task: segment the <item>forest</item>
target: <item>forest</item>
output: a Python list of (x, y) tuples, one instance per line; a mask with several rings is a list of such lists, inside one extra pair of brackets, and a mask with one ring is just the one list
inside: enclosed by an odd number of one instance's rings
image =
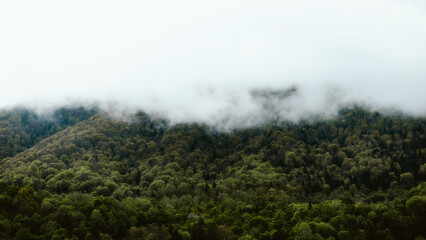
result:
[(76, 107), (61, 107), (49, 113), (39, 114), (29, 109), (19, 108), (0, 111), (0, 239), (126, 239), (205, 239), (209, 240), (290, 239), (426, 239), (426, 119), (397, 113), (376, 112), (360, 105), (341, 109), (335, 117), (328, 119), (315, 118), (297, 122), (275, 121), (248, 128), (237, 128), (226, 131), (201, 123), (170, 124), (168, 120), (139, 112), (124, 120), (119, 120), (98, 108)]

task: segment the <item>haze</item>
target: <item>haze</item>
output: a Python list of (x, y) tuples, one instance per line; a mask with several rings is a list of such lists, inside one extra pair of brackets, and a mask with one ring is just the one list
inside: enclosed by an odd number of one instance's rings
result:
[[(70, 103), (98, 103), (103, 106), (131, 110), (139, 109), (164, 115), (176, 122), (199, 121), (211, 123), (221, 122), (248, 125), (258, 123), (265, 115), (265, 101), (273, 106), (275, 117), (294, 120), (313, 115), (333, 115), (340, 106), (353, 103), (366, 104), (375, 108), (390, 108), (421, 116), (426, 116), (426, 16), (425, 5), (420, 1), (244, 1), (1, 1), (0, 6), (0, 108), (22, 105), (40, 109)], [(286, 91), (292, 88), (298, 89), (291, 96), (284, 98), (260, 99), (253, 96), (253, 91)]]

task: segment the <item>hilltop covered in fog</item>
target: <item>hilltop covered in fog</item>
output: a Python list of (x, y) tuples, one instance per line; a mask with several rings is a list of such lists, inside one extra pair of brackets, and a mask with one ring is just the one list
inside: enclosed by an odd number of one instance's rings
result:
[[(141, 2), (126, 0), (118, 2), (88, 1), (57, 2), (51, 5), (49, 1), (35, 2), (24, 0), (25, 4), (14, 2), (0, 2), (0, 80), (1, 86), (0, 107), (12, 107), (19, 105), (41, 109), (72, 103), (96, 103), (122, 111), (136, 112), (141, 109), (152, 114), (160, 114), (176, 122), (193, 122), (226, 123), (232, 126), (257, 124), (264, 113), (259, 101), (275, 103), (273, 117), (295, 120), (312, 115), (334, 116), (342, 106), (354, 103), (370, 106), (375, 109), (394, 108), (412, 115), (425, 116), (426, 88), (426, 24), (425, 3), (414, 0), (337, 2), (329, 0), (319, 2), (310, 0), (277, 2), (250, 1), (216, 1), (204, 3), (197, 1), (175, 2), (171, 1)], [(259, 89), (272, 93), (292, 89), (298, 90), (286, 99), (274, 97), (267, 99), (254, 93)]]
[(336, 239), (426, 239), (426, 135), (426, 4), (419, 0), (337, 1), (333, 0), (263, 1), (254, 0), (176, 1), (104, 1), (100, 0), (40, 1), (0, 1), (0, 239), (46, 239), (127, 240), (192, 239), (215, 240)]

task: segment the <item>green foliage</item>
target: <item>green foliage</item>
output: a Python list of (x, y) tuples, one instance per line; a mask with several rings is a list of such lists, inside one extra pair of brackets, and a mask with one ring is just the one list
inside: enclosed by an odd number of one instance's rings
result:
[(81, 108), (65, 108), (55, 111), (50, 118), (22, 109), (0, 113), (0, 239), (248, 239), (403, 239), (426, 238), (426, 201), (425, 120), (399, 116), (389, 116), (356, 107), (352, 109), (342, 109), (335, 119), (324, 121), (319, 120), (297, 124), (286, 122), (274, 123), (269, 126), (221, 132), (204, 125), (194, 124), (169, 125), (164, 121), (140, 112), (126, 122), (111, 119), (107, 114)]

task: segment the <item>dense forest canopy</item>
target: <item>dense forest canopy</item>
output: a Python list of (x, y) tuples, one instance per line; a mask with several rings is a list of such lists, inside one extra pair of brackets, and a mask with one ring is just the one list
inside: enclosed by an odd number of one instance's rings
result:
[(143, 112), (139, 112), (126, 121), (117, 120), (97, 108), (61, 108), (48, 115), (40, 115), (28, 109), (16, 109), (0, 112), (0, 239), (279, 239), (426, 239), (426, 156), (425, 119), (379, 113), (358, 106), (341, 109), (337, 117), (326, 121), (321, 119), (298, 122), (275, 121), (262, 126), (240, 129), (224, 132), (203, 124), (193, 123), (170, 125), (166, 120), (153, 117)]

